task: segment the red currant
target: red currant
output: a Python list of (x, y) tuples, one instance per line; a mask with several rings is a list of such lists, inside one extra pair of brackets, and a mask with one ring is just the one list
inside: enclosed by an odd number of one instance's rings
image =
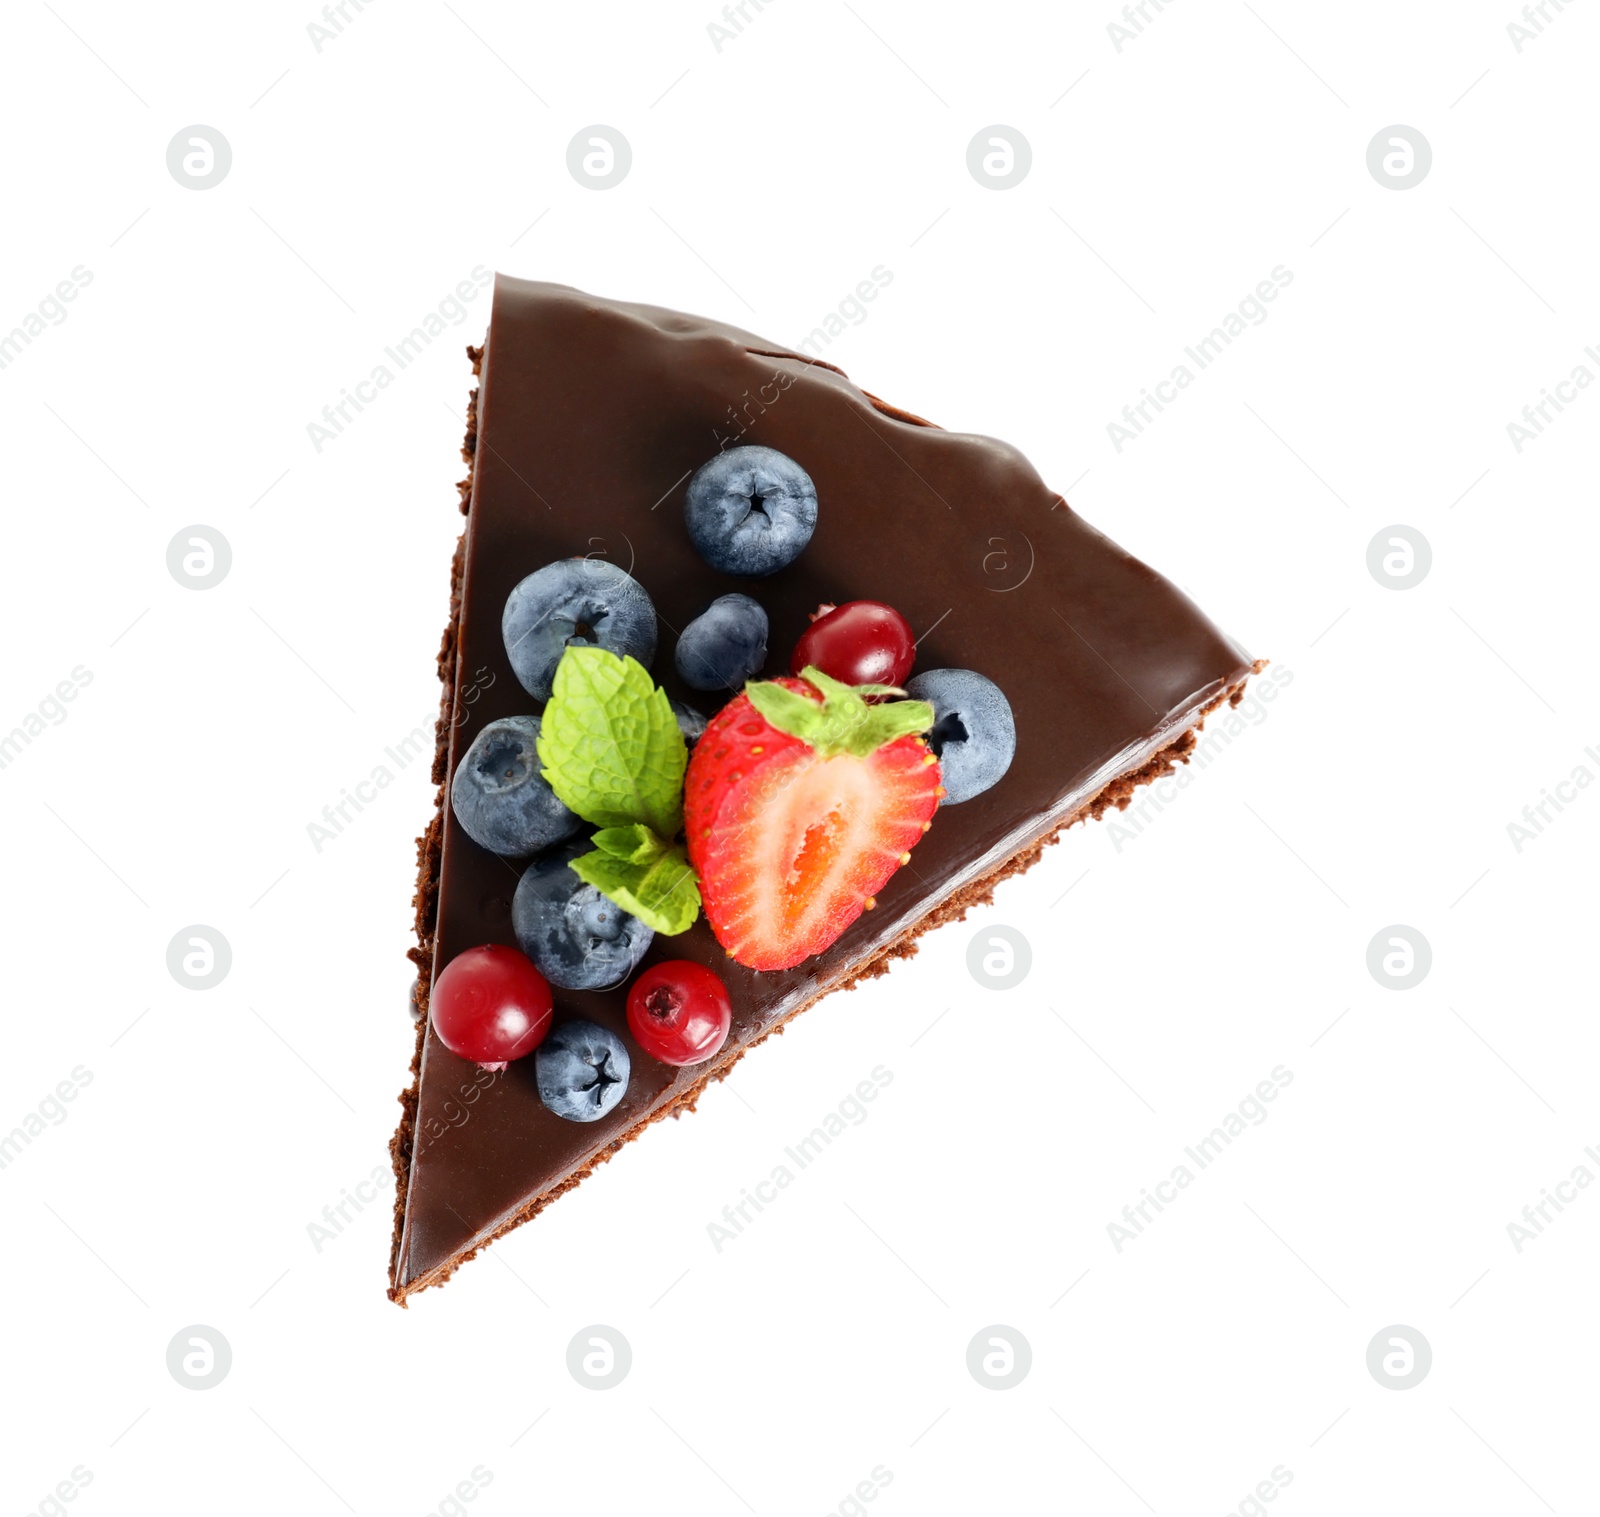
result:
[(915, 648), (912, 630), (905, 618), (891, 606), (872, 601), (860, 600), (821, 608), (796, 644), (790, 663), (791, 673), (799, 675), (808, 664), (849, 685), (873, 683), (901, 686), (912, 670)]
[(697, 1065), (709, 1059), (722, 1047), (731, 1026), (731, 1003), (724, 983), (712, 970), (692, 961), (669, 961), (653, 965), (639, 976), (629, 991), (626, 1016), (633, 1036), (644, 1051), (662, 1063), (677, 1066)]
[(451, 1052), (491, 1070), (503, 1070), (508, 1062), (531, 1053), (544, 1040), (552, 1022), (553, 996), (548, 981), (525, 955), (509, 946), (487, 945), (460, 952), (438, 975), (429, 998), (434, 1032)]

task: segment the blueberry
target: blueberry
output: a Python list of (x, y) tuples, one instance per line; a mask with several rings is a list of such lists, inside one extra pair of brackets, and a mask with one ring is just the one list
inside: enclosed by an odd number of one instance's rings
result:
[(541, 723), (537, 716), (514, 716), (493, 721), (482, 729), (458, 764), (451, 786), (451, 801), (456, 818), (472, 840), (494, 854), (516, 858), (528, 857), (568, 838), (581, 827), (581, 819), (565, 807), (542, 776), (536, 745)]
[(657, 634), (655, 610), (646, 590), (628, 574), (604, 559), (572, 558), (551, 563), (523, 579), (509, 595), (502, 618), (503, 639), (513, 670), (524, 688), (538, 700), (548, 700), (556, 667), (566, 646), (599, 646), (620, 656), (629, 655), (648, 668), (655, 653)]
[(935, 710), (935, 724), (926, 736), (930, 747), (939, 756), (945, 805), (961, 803), (992, 787), (1007, 771), (1014, 755), (1017, 734), (1010, 705), (1000, 688), (986, 677), (971, 670), (939, 669), (916, 675), (905, 686), (908, 696), (929, 702)]
[(767, 659), (768, 615), (759, 603), (747, 595), (736, 593), (717, 598), (702, 614), (689, 623), (680, 636), (675, 651), (675, 666), (686, 684), (700, 691), (739, 691), (747, 679), (758, 673)]
[(614, 1033), (594, 1023), (578, 1020), (557, 1024), (535, 1054), (535, 1074), (540, 1100), (557, 1116), (570, 1121), (593, 1122), (607, 1115), (621, 1102), (626, 1092), (630, 1073), (630, 1058), (625, 1045)]
[(696, 709), (679, 700), (670, 700), (670, 705), (687, 746), (691, 751), (708, 726), (708, 719)]
[(568, 865), (571, 860), (592, 850), (581, 840), (535, 860), (527, 866), (514, 893), (511, 923), (521, 949), (553, 985), (572, 990), (599, 990), (620, 983), (639, 961), (653, 937), (653, 931), (582, 880)]
[(746, 445), (723, 451), (697, 470), (686, 489), (685, 520), (695, 548), (710, 566), (724, 573), (747, 576), (769, 575), (785, 567), (799, 555), (811, 538), (818, 517), (815, 487), (806, 472), (788, 456), (768, 447)]

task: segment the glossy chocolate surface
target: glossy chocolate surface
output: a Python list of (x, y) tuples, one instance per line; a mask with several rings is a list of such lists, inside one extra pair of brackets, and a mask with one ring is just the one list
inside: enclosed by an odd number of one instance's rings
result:
[[(970, 667), (1004, 688), (1017, 718), (1017, 754), (1008, 775), (985, 795), (942, 811), (906, 866), (832, 949), (789, 972), (757, 975), (728, 960), (703, 921), (678, 938), (657, 937), (644, 963), (685, 956), (710, 965), (727, 980), (735, 1011), (726, 1059), (911, 930), (923, 915), (1051, 830), (1110, 779), (1135, 768), (1190, 722), (1199, 706), (1245, 677), (1251, 661), (1183, 593), (1078, 518), (1013, 447), (883, 411), (841, 374), (717, 322), (501, 276), (484, 361), (462, 604), (450, 770), (486, 721), (536, 709), (510, 671), (499, 629), (507, 594), (524, 575), (561, 556), (603, 554), (633, 574), (652, 595), (661, 624), (653, 674), (671, 695), (712, 714), (708, 698), (682, 686), (672, 666), (676, 634), (715, 597), (738, 589), (759, 598), (772, 619), (767, 676), (784, 672), (789, 651), (819, 603), (869, 597), (898, 607), (920, 638), (917, 668)], [(556, 1018), (584, 1016), (618, 1031), (634, 1054), (631, 1089), (614, 1114), (588, 1126), (561, 1121), (538, 1102), (530, 1058), (492, 1079), (426, 1036), (413, 1158), (395, 1284), (402, 1290), (475, 1244), (704, 1075), (657, 1064), (630, 1041), (622, 986), (606, 993), (556, 992)], [(687, 478), (720, 447), (757, 441), (795, 457), (816, 482), (820, 514), (812, 543), (793, 565), (767, 579), (743, 580), (715, 573), (694, 552), (681, 516)], [(514, 943), (508, 909), (521, 869), (478, 848), (446, 814), (435, 967), (477, 943)]]

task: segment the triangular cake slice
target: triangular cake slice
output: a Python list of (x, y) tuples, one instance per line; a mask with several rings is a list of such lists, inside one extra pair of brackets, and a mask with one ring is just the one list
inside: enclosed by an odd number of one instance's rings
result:
[[(939, 428), (859, 390), (841, 371), (718, 322), (500, 276), (485, 348), (471, 352), (481, 383), (470, 413), (462, 507), (466, 517), (438, 669), (444, 686), (435, 767), (441, 806), (419, 847), (417, 1055), (392, 1151), (398, 1184), (390, 1295), (396, 1302), (443, 1280), (487, 1243), (533, 1216), (661, 1117), (691, 1109), (702, 1090), (787, 1019), (911, 951), (918, 935), (988, 898), (998, 880), (1027, 868), (1061, 828), (1113, 806), (1187, 757), (1204, 714), (1239, 695), (1256, 665), (1178, 589), (1081, 520), (1012, 446)], [(899, 608), (918, 636), (917, 668), (974, 668), (1003, 686), (1016, 718), (1015, 759), (999, 784), (960, 805), (942, 806), (914, 857), (831, 947), (787, 971), (756, 973), (726, 955), (703, 917), (683, 935), (656, 939), (645, 960), (695, 959), (720, 973), (733, 1000), (732, 1034), (710, 1063), (682, 1069), (655, 1062), (629, 1038), (625, 990), (555, 993), (555, 1019), (583, 1018), (616, 1032), (632, 1051), (627, 1095), (607, 1117), (586, 1124), (562, 1120), (540, 1102), (531, 1057), (494, 1074), (449, 1052), (428, 1024), (433, 978), (466, 948), (516, 943), (509, 912), (521, 866), (477, 847), (450, 814), (447, 779), (485, 722), (538, 710), (510, 669), (500, 623), (509, 592), (528, 574), (562, 557), (606, 557), (645, 585), (660, 617), (662, 645), (650, 672), (671, 696), (712, 713), (673, 671), (672, 638), (715, 598), (738, 589), (757, 596), (771, 617), (767, 676), (777, 675), (819, 604), (869, 598)], [(761, 580), (732, 580), (700, 559), (684, 527), (684, 488), (695, 471), (722, 448), (767, 445), (798, 461), (814, 480), (819, 507), (813, 538), (793, 564)]]

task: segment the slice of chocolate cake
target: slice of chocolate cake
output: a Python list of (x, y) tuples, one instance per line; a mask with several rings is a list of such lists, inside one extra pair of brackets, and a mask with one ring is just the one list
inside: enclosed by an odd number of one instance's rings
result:
[[(398, 1185), (390, 1296), (402, 1304), (586, 1177), (658, 1118), (692, 1109), (700, 1092), (791, 1016), (913, 951), (919, 934), (960, 917), (1073, 822), (1125, 804), (1133, 789), (1184, 762), (1205, 713), (1239, 697), (1256, 665), (1176, 588), (1082, 521), (1011, 446), (941, 429), (856, 388), (840, 371), (717, 322), (501, 276), (468, 423), (465, 514), (439, 668), (443, 691), (435, 768), (440, 807), (419, 846), (417, 1052), (392, 1151)], [(630, 1028), (629, 993), (657, 967), (726, 987), (726, 1040), (714, 1024), (691, 1065), (662, 1062)], [(508, 985), (536, 987), (515, 1010), (516, 1047), (472, 1043), (449, 1016), (471, 1014), (468, 966), (493, 976), (510, 965)], [(573, 765), (599, 763), (586, 717), (614, 731), (612, 700), (627, 702), (635, 773), (609, 790)], [(684, 771), (684, 740), (704, 726), (713, 722)], [(438, 977), (465, 953), (447, 997)], [(662, 731), (669, 696), (680, 722)], [(451, 791), (470, 748), (475, 766)]]

